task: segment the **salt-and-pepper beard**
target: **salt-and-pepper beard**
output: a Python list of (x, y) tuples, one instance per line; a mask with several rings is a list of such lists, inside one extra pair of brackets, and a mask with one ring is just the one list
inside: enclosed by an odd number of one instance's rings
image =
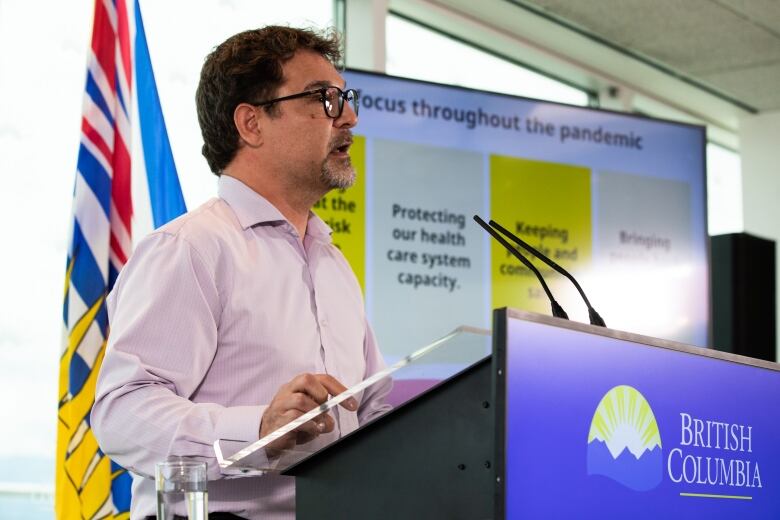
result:
[[(350, 187), (355, 183), (356, 174), (350, 158), (346, 158), (343, 165), (338, 165), (335, 169), (326, 159), (321, 168), (320, 177), (324, 184), (330, 189), (345, 189)], [(333, 171), (337, 169), (342, 171)]]
[[(333, 158), (327, 157), (323, 162), (320, 173), (320, 179), (328, 189), (344, 189), (348, 188), (354, 184), (356, 176), (354, 168), (351, 162), (351, 157), (347, 156), (345, 159), (337, 159), (337, 165), (334, 165), (329, 162)], [(342, 136), (341, 139), (335, 137), (330, 144), (330, 149), (335, 150), (340, 141), (344, 140)], [(348, 137), (351, 144), (351, 132)]]

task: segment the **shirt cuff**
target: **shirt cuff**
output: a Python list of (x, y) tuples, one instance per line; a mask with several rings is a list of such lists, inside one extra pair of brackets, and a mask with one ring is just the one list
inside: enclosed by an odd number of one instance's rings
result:
[(261, 417), (268, 406), (234, 406), (232, 407), (227, 407), (221, 410), (216, 425), (216, 432), (218, 439), (253, 442), (259, 439)]

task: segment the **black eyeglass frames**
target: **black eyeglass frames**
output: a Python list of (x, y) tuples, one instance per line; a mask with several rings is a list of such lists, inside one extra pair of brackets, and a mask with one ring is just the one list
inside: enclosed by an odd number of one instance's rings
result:
[(278, 102), (310, 96), (319, 95), (326, 115), (331, 118), (335, 119), (340, 117), (343, 111), (345, 101), (349, 102), (356, 115), (359, 109), (359, 95), (357, 91), (353, 89), (342, 90), (338, 87), (330, 86), (303, 92), (266, 101), (255, 105), (261, 107), (273, 104)]

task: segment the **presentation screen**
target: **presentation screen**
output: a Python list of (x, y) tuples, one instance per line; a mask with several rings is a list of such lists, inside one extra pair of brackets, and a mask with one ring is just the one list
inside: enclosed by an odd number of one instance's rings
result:
[[(506, 306), (548, 314), (551, 306), (535, 277), (471, 220), (474, 214), (495, 220), (573, 273), (609, 327), (706, 347), (708, 334), (708, 268), (705, 191), (704, 128), (695, 126), (350, 70), (345, 73), (348, 87), (360, 92), (360, 115), (351, 152), (358, 179), (350, 190), (330, 192), (314, 209), (332, 227), (335, 244), (343, 250), (364, 289), (367, 312), (387, 361), (394, 360), (463, 324), (490, 329), (491, 309)], [(573, 320), (588, 321), (587, 309), (570, 282), (535, 260), (557, 299)]]

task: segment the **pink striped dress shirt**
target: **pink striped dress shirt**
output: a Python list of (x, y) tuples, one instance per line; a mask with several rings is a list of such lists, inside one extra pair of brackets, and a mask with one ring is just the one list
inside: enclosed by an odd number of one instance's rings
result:
[[(219, 179), (219, 197), (158, 229), (142, 241), (122, 271), (108, 300), (110, 338), (99, 376), (91, 424), (103, 451), (133, 474), (131, 519), (155, 514), (156, 495), (153, 478), (155, 463), (173, 455), (203, 459), (209, 464), (209, 511), (228, 511), (247, 518), (294, 519), (294, 479), (280, 476), (224, 478), (215, 460), (212, 444), (216, 439), (258, 440), (261, 415), (279, 387), (301, 373), (328, 373), (350, 387), (385, 366), (365, 317), (361, 291), (355, 276), (340, 251), (331, 242), (330, 229), (318, 216), (311, 214), (304, 239), (273, 205), (235, 178), (224, 175)], [(388, 409), (383, 400), (390, 382), (360, 395), (357, 413), (340, 408), (334, 414), (337, 427), (330, 437), (343, 435)]]

